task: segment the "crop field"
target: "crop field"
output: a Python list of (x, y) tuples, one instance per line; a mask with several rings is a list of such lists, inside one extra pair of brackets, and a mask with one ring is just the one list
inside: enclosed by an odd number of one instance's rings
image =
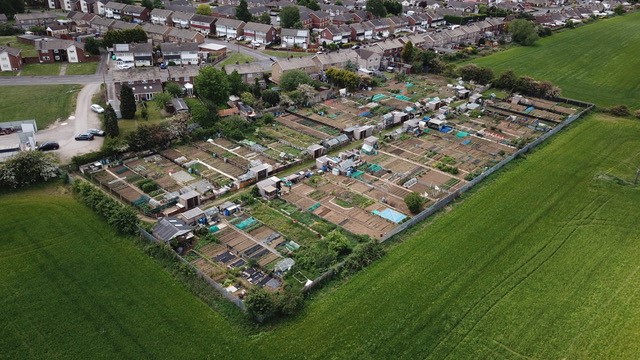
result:
[(640, 81), (637, 76), (632, 76), (640, 66), (640, 34), (637, 30), (637, 25), (640, 20), (640, 13), (635, 12), (624, 16), (601, 20), (587, 26), (555, 34), (550, 37), (539, 40), (535, 46), (514, 48), (471, 61), (479, 65), (492, 67), (497, 74), (510, 69), (521, 75), (529, 75), (537, 79), (549, 80), (561, 87), (563, 96), (593, 102), (601, 106), (625, 104), (634, 108), (640, 108)]
[(26, 191), (0, 196), (0, 207), (12, 211), (3, 211), (0, 220), (0, 304), (3, 309), (0, 315), (0, 358), (12, 359), (73, 358), (202, 358), (205, 354), (218, 358), (225, 356), (249, 357), (244, 348), (231, 347), (238, 342), (234, 330), (223, 317), (206, 306), (127, 239), (119, 237), (103, 221), (58, 188), (54, 186), (39, 190)]
[(318, 293), (303, 314), (258, 335), (250, 335), (202, 304), (127, 240), (116, 237), (107, 226), (68, 196), (58, 195), (53, 188), (0, 196), (0, 207), (13, 209), (0, 218), (0, 230), (4, 235), (0, 244), (0, 304), (3, 308), (0, 348), (7, 358), (95, 357), (242, 358), (251, 355), (261, 358), (545, 358), (636, 358), (640, 350), (640, 265), (640, 229), (638, 225), (640, 193), (633, 183), (640, 160), (640, 123), (596, 114), (581, 121), (523, 160), (514, 164), (446, 213), (411, 231), (382, 259), (335, 289)]
[[(2, 87), (3, 94), (11, 94), (11, 96), (0, 96), (0, 122), (30, 119), (35, 119), (40, 130), (44, 129), (58, 118), (65, 119), (72, 113), (75, 106), (75, 98), (81, 87), (76, 85), (39, 85), (37, 86), (8, 86)], [(25, 106), (28, 102), (29, 106)]]

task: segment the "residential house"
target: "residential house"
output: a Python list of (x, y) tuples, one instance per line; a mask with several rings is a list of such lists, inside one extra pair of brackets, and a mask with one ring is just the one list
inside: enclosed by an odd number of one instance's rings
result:
[(228, 73), (226, 74), (230, 74), (234, 71), (237, 71), (241, 76), (244, 83), (251, 85), (255, 84), (255, 79), (263, 80), (264, 74), (268, 74), (272, 72), (272, 64), (267, 63), (263, 62), (249, 62), (251, 63), (225, 65), (224, 69)]
[(366, 23), (354, 23), (349, 26), (351, 30), (351, 41), (356, 41), (360, 42), (372, 40), (373, 36), (373, 29), (369, 27)]
[(186, 29), (190, 27), (190, 22), (191, 18), (196, 14), (176, 11), (172, 13), (171, 18), (172, 24), (173, 22), (173, 27), (184, 29)]
[(132, 22), (139, 23), (149, 21), (150, 17), (150, 12), (148, 8), (142, 6), (132, 5), (128, 5), (124, 8), (123, 13), (126, 18), (130, 18)]
[(305, 7), (299, 7), (300, 21), (303, 27), (308, 29), (312, 29), (313, 27), (313, 20), (311, 16), (312, 11)]
[(280, 35), (282, 47), (291, 48), (298, 47), (306, 49), (309, 43), (310, 39), (310, 31), (305, 29), (306, 30), (294, 29), (289, 29), (283, 28)]
[(223, 45), (211, 43), (207, 43), (198, 45), (198, 50), (202, 58), (206, 59), (213, 58), (217, 58), (226, 56), (227, 50), (227, 46)]
[(156, 8), (157, 9), (153, 9), (150, 13), (150, 22), (155, 25), (168, 25), (172, 24), (171, 17), (173, 11), (164, 9), (160, 9)]
[(429, 28), (429, 23), (430, 19), (426, 14), (420, 13), (415, 13), (407, 17), (407, 20), (409, 29), (413, 31), (415, 31), (420, 28), (425, 29)]
[(447, 8), (463, 11), (465, 13), (471, 13), (475, 12), (476, 8), (476, 4), (474, 2), (456, 1), (447, 1), (445, 4)]
[(42, 39), (35, 42), (35, 48), (38, 52), (39, 59), (41, 63), (67, 62), (72, 63), (86, 62), (86, 57), (83, 43), (71, 40), (53, 39)]
[(80, 7), (79, 0), (60, 0), (59, 4), (60, 4), (62, 9), (66, 11), (76, 11), (80, 10)]
[(166, 39), (170, 42), (182, 43), (187, 42), (192, 42), (200, 44), (205, 41), (205, 36), (199, 32), (185, 29), (172, 28), (168, 35)]
[(319, 70), (324, 71), (332, 67), (341, 69), (345, 67), (348, 62), (355, 64), (359, 63), (358, 62), (358, 54), (353, 50), (347, 50), (343, 51), (322, 54), (318, 54), (312, 57), (312, 59), (316, 64)]
[(92, 20), (91, 24), (91, 28), (96, 30), (99, 33), (103, 34), (110, 30), (113, 25), (115, 22), (115, 20), (103, 18), (101, 17), (97, 17)]
[(383, 41), (377, 42), (368, 48), (369, 50), (383, 54), (383, 56), (388, 57), (394, 57), (399, 56), (404, 46), (402, 42), (397, 39), (386, 39)]
[(407, 18), (406, 17), (394, 16), (395, 17), (388, 18), (388, 20), (390, 24), (390, 33), (397, 34), (401, 32), (410, 32), (409, 23)]
[(144, 67), (153, 66), (153, 46), (149, 43), (133, 43), (131, 44), (114, 44), (114, 49), (113, 54), (116, 58), (116, 62), (119, 64), (132, 64), (136, 67)]
[(271, 25), (263, 24), (261, 23), (249, 22), (244, 25), (243, 34), (246, 40), (252, 40), (259, 43), (264, 44), (268, 44), (272, 43), (275, 39), (276, 32), (275, 28)]
[(175, 12), (179, 12), (190, 13), (195, 14), (196, 10), (196, 7), (192, 6), (189, 2), (181, 3), (178, 1), (165, 1), (164, 4), (164, 8)]
[(94, 9), (96, 0), (79, 0), (80, 9), (78, 10), (84, 13), (94, 13)]
[(235, 19), (219, 18), (216, 22), (216, 27), (215, 25), (216, 33), (215, 31), (216, 36), (229, 39), (234, 39), (242, 35), (244, 30), (245, 22)]
[(60, 0), (47, 0), (47, 4), (49, 9), (61, 9), (62, 7), (61, 3), (60, 5)]
[(148, 23), (142, 24), (142, 28), (147, 34), (148, 38), (152, 40), (153, 43), (157, 45), (166, 41), (170, 32), (172, 28), (167, 26), (159, 25), (155, 25)]
[(160, 45), (163, 59), (165, 63), (172, 62), (178, 65), (197, 65), (200, 61), (198, 43), (189, 42), (187, 43), (182, 43), (178, 44), (172, 43), (164, 43)]
[(351, 15), (354, 23), (362, 23), (368, 20), (369, 20), (370, 17), (369, 17), (367, 12), (362, 10), (357, 10), (359, 11), (354, 11)]
[(374, 37), (379, 36), (377, 37), (382, 37), (387, 38), (391, 33), (391, 24), (389, 18), (383, 18), (381, 19), (373, 19), (367, 22), (367, 26), (368, 25), (373, 28), (373, 33)]
[(4, 46), (0, 46), (0, 71), (16, 71), (21, 69), (23, 62), (21, 54), (21, 49)]
[(270, 73), (272, 68), (272, 64), (267, 63), (263, 62), (249, 62), (251, 63), (225, 65), (224, 69), (229, 75), (236, 70), (242, 77), (242, 81), (246, 84), (252, 85), (255, 83), (255, 79), (261, 80), (264, 79), (264, 74)]
[[(148, 80), (142, 80), (140, 81), (130, 81), (125, 83), (133, 90), (135, 101), (148, 101), (153, 99), (154, 95), (163, 92), (162, 83), (160, 80), (146, 81)], [(116, 94), (120, 94), (120, 90), (123, 84), (124, 83), (118, 82), (114, 82)]]
[(345, 14), (342, 14), (334, 16), (331, 19), (331, 24), (336, 25), (342, 25), (347, 24), (353, 21), (351, 17)]
[(314, 11), (309, 14), (311, 19), (311, 24), (312, 28), (317, 29), (319, 29), (324, 28), (330, 24), (330, 18), (329, 14), (323, 11)]
[(271, 72), (272, 74), (272, 80), (277, 83), (279, 83), (282, 76), (286, 71), (293, 70), (300, 70), (310, 75), (315, 76), (319, 72), (319, 68), (316, 62), (310, 57), (301, 57), (297, 58), (293, 58), (285, 59), (280, 59), (272, 64)]
[(218, 19), (212, 16), (208, 16), (196, 14), (190, 19), (190, 25), (191, 29), (197, 31), (201, 33), (207, 38), (210, 34), (215, 34), (216, 27), (215, 24)]
[(15, 14), (14, 17), (15, 21), (15, 25), (23, 29), (27, 30), (34, 26), (41, 26), (45, 27), (51, 24), (55, 24), (58, 16), (57, 14), (47, 13), (25, 13), (23, 14)]
[(153, 236), (159, 240), (168, 243), (174, 240), (177, 241), (185, 241), (194, 237), (192, 232), (193, 228), (177, 217), (164, 217), (153, 226), (152, 231)]
[(363, 48), (362, 48), (355, 50), (355, 51), (358, 56), (357, 59), (357, 64), (359, 69), (364, 69), (372, 71), (379, 70), (380, 66), (381, 66), (382, 54)]
[(439, 27), (444, 26), (446, 25), (446, 21), (444, 18), (444, 14), (443, 14), (439, 12), (432, 11), (428, 11), (424, 13), (429, 19), (429, 26), (432, 27)]
[(322, 30), (317, 40), (319, 44), (323, 44), (325, 45), (333, 43), (338, 44), (342, 42), (342, 32), (337, 26), (331, 25)]
[(113, 1), (109, 1), (105, 6), (105, 16), (108, 18), (112, 18), (118, 20), (122, 19), (124, 9), (127, 5), (123, 3)]
[(0, 23), (6, 23), (8, 20), (6, 15), (2, 13), (0, 13)]
[(219, 6), (215, 7), (212, 9), (212, 13), (211, 15), (217, 18), (235, 18), (235, 6), (228, 6), (224, 5), (226, 6)]
[(140, 25), (133, 23), (117, 20), (115, 20), (111, 26), (111, 29), (116, 30), (128, 30), (140, 27)]
[(68, 30), (67, 26), (58, 24), (51, 24), (46, 27), (46, 31), (48, 36), (59, 38), (63, 38), (69, 34), (69, 30)]

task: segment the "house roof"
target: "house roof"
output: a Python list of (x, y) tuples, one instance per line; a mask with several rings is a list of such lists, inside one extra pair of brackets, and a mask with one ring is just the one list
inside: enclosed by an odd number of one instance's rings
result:
[(162, 25), (156, 25), (148, 23), (142, 24), (142, 28), (146, 33), (151, 34), (160, 34), (164, 35), (168, 33), (171, 29), (170, 27)]
[(199, 33), (195, 31), (184, 29), (172, 28), (168, 36), (191, 40), (193, 39), (200, 34), (201, 33)]
[(126, 4), (112, 1), (109, 1), (109, 2), (105, 4), (105, 8), (117, 9), (122, 10), (127, 6)]
[(243, 21), (238, 20), (234, 19), (222, 18), (218, 18), (216, 25), (219, 26), (232, 27), (237, 28), (245, 24)]
[(130, 23), (122, 21), (116, 20), (111, 26), (112, 28), (122, 30), (126, 30), (133, 29), (137, 27), (139, 27), (139, 25), (134, 23)]
[(164, 43), (160, 44), (160, 48), (162, 52), (168, 52), (191, 51), (198, 51), (198, 44), (189, 42), (190, 43), (179, 43), (181, 44), (173, 43)]
[(155, 224), (152, 231), (155, 237), (163, 241), (167, 242), (175, 238), (186, 234), (193, 230), (193, 228), (185, 223), (184, 221), (175, 217), (165, 217)]
[(262, 24), (263, 23), (247, 22), (244, 27), (244, 31), (252, 31), (268, 33), (273, 27), (272, 25)]
[(177, 19), (186, 20), (190, 20), (196, 14), (192, 13), (188, 13), (179, 11), (175, 11), (172, 15), (172, 19), (175, 21)]
[(84, 44), (80, 42), (76, 42), (72, 40), (68, 40), (56, 39), (45, 38), (36, 42), (35, 45), (36, 50), (53, 50), (66, 49), (73, 45), (79, 48), (84, 50)]
[(173, 12), (173, 11), (165, 9), (161, 9), (155, 8), (157, 9), (154, 9), (150, 12), (151, 16), (162, 17), (169, 17)]
[(215, 21), (218, 19), (212, 16), (203, 15), (199, 14), (195, 14), (190, 20), (192, 22), (196, 22), (209, 24), (217, 22)]
[(343, 51), (323, 54), (319, 54), (312, 57), (321, 64), (324, 65), (338, 64), (343, 63), (349, 61), (347, 60), (357, 61), (358, 54), (353, 50), (346, 50), (348, 51)]
[(29, 20), (46, 19), (56, 19), (57, 15), (46, 13), (34, 13), (14, 14), (14, 18), (17, 22)]
[(123, 52), (144, 53), (150, 53), (154, 50), (152, 44), (148, 43), (132, 43), (130, 44), (114, 44), (114, 52)]
[(187, 220), (193, 219), (200, 216), (204, 215), (204, 211), (200, 208), (198, 207), (194, 207), (196, 208), (191, 209), (180, 214), (181, 217)]
[(127, 12), (139, 14), (143, 12), (146, 8), (142, 6), (132, 5), (127, 5), (124, 9), (125, 12)]
[(282, 29), (281, 30), (281, 37), (287, 36), (300, 37), (309, 37), (309, 30), (303, 29), (305, 30), (299, 29), (290, 29), (284, 28)]
[(108, 19), (100, 17), (96, 17), (91, 21), (91, 25), (103, 26), (107, 27), (111, 27), (115, 22), (115, 20)]
[(0, 53), (6, 52), (10, 55), (12, 56), (16, 56), (20, 55), (21, 49), (4, 46), (0, 46)]
[(297, 58), (295, 57), (290, 59), (281, 59), (274, 63), (274, 67), (277, 64), (284, 71), (290, 70), (299, 69), (310, 67), (315, 67), (316, 65), (312, 58), (308, 57), (301, 57)]
[(367, 60), (374, 56), (374, 55), (378, 55), (377, 53), (366, 49), (361, 48), (354, 51), (359, 55), (359, 57), (365, 60)]

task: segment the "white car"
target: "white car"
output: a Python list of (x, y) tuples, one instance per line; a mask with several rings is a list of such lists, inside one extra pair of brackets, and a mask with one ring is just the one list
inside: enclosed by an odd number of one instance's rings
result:
[(134, 66), (133, 64), (125, 63), (117, 65), (117, 68), (121, 70), (124, 70), (133, 68)]
[(104, 110), (100, 105), (96, 104), (92, 104), (91, 106), (91, 110), (97, 113), (103, 113), (104, 111)]

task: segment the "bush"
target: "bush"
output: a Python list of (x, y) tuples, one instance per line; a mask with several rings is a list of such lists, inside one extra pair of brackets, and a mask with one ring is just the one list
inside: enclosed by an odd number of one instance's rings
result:
[(255, 320), (261, 322), (273, 316), (276, 312), (275, 299), (271, 294), (262, 288), (256, 287), (251, 289), (250, 289), (244, 300), (249, 315)]
[(371, 240), (360, 245), (355, 248), (351, 255), (349, 255), (345, 261), (341, 270), (341, 276), (347, 276), (355, 273), (361, 269), (369, 265), (384, 255), (384, 250), (381, 244), (375, 240)]
[(86, 181), (78, 180), (73, 183), (73, 191), (80, 198), (83, 203), (94, 211), (101, 217), (107, 220), (107, 223), (116, 229), (120, 233), (132, 235), (138, 232), (137, 226), (139, 222), (137, 214), (133, 208), (121, 204)]
[(413, 192), (409, 194), (404, 198), (405, 203), (409, 209), (412, 214), (417, 214), (421, 212), (425, 201), (417, 192)]
[(0, 166), (0, 188), (18, 188), (41, 182), (44, 182), (59, 176), (59, 169), (54, 156), (50, 154), (46, 154), (40, 151), (25, 151), (19, 153), (8, 160)]
[(611, 114), (617, 116), (623, 117), (627, 117), (631, 115), (631, 112), (629, 108), (625, 105), (619, 105), (611, 107), (607, 111)]

